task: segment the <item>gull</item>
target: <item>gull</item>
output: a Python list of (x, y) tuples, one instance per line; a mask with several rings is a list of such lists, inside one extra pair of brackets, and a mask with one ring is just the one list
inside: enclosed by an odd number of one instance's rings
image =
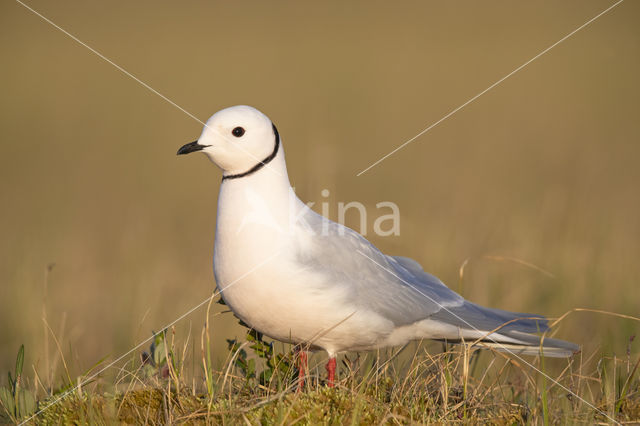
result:
[[(276, 127), (267, 116), (251, 106), (238, 105), (224, 109), (211, 116), (198, 139), (181, 147), (177, 155), (202, 152), (223, 171), (218, 200), (213, 262), (216, 285), (224, 300), (238, 318), (259, 332), (274, 339), (327, 353), (328, 386), (334, 386), (337, 354), (347, 351), (362, 351), (405, 344), (413, 340), (431, 339), (453, 343), (472, 343), (477, 346), (520, 355), (542, 355), (552, 357), (569, 357), (580, 349), (576, 344), (537, 335), (548, 330), (547, 320), (543, 316), (483, 307), (466, 300), (434, 276), (424, 271), (419, 263), (409, 258), (384, 254), (360, 234), (351, 229), (317, 214), (295, 195), (287, 174), (283, 143)], [(302, 349), (300, 373), (303, 386), (306, 354)]]

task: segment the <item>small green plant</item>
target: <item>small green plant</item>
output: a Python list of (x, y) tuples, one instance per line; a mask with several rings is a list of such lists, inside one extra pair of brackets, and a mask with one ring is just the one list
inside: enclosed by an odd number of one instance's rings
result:
[(294, 358), (292, 353), (281, 354), (275, 350), (273, 342), (267, 342), (263, 340), (262, 334), (253, 329), (249, 329), (246, 336), (246, 340), (251, 343), (249, 347), (253, 352), (257, 358), (264, 361), (264, 367), (259, 374), (257, 372), (255, 358), (249, 358), (247, 352), (241, 348), (242, 345), (235, 339), (227, 339), (229, 350), (237, 354), (234, 364), (239, 370), (241, 374), (247, 381), (247, 385), (251, 385), (253, 381), (257, 379), (259, 384), (263, 386), (268, 386), (274, 383), (279, 390), (288, 379), (291, 379), (294, 372)]
[(4, 387), (0, 388), (0, 401), (11, 418), (16, 421), (32, 414), (36, 411), (37, 407), (36, 399), (33, 393), (29, 390), (22, 387), (22, 375), (24, 360), (24, 345), (21, 345), (17, 355), (14, 377), (8, 371), (9, 388)]
[(171, 362), (175, 372), (174, 358), (172, 349), (167, 346), (166, 337), (166, 329), (158, 333), (153, 332), (154, 337), (150, 346), (149, 352), (143, 352), (141, 357), (142, 359), (142, 372), (145, 377), (153, 377), (168, 378), (170, 375), (170, 367), (169, 362)]
[[(246, 336), (246, 340), (250, 343), (249, 347), (253, 352), (256, 358), (250, 358), (247, 353), (243, 348), (244, 345), (236, 339), (227, 339), (228, 347), (229, 351), (235, 354), (234, 365), (240, 372), (241, 376), (245, 378), (246, 382), (246, 386), (252, 386), (257, 378), (259, 385), (267, 387), (274, 383), (279, 390), (288, 379), (292, 379), (298, 372), (295, 366), (295, 358), (291, 352), (285, 354), (276, 352), (273, 342), (264, 342), (262, 333), (255, 330), (238, 318), (238, 323), (242, 326), (248, 329)], [(257, 374), (256, 359), (264, 360), (264, 369)], [(220, 298), (216, 303), (226, 306), (224, 299)]]

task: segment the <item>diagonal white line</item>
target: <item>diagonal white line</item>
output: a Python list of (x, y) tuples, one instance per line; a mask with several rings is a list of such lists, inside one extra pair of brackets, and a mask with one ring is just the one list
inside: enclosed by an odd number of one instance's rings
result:
[[(58, 25), (21, 1), (17, 0), (15, 1), (21, 5), (93, 53), (117, 69), (169, 103), (190, 117), (206, 127), (207, 124), (185, 109), (134, 75), (76, 37)], [(31, 416), (20, 423), (22, 425), (28, 422), (85, 384), (153, 339), (153, 337), (144, 340), (109, 364), (87, 378), (83, 381), (79, 381), (77, 385), (62, 394)], [(172, 326), (192, 313), (231, 286), (246, 276), (270, 261), (280, 253), (276, 253), (231, 283), (201, 302), (179, 317), (162, 328), (165, 329)], [(282, 175), (268, 164), (266, 167), (276, 174)], [(251, 153), (247, 152), (244, 148), (240, 147), (244, 151), (253, 157)], [(219, 135), (226, 139), (225, 135)], [(256, 161), (261, 161), (255, 157)]]
[[(359, 176), (428, 131), (508, 78), (580, 30), (625, 0), (620, 0), (602, 12), (510, 73), (487, 88), (409, 140), (358, 174)], [(134, 80), (193, 119), (206, 126), (206, 124), (188, 111), (105, 56), (21, 1), (15, 1), (99, 57), (113, 66), (121, 72)], [(21, 426), (31, 420), (85, 384), (153, 339), (152, 337), (143, 341), (111, 363), (101, 369), (61, 395), (27, 419), (20, 423)], [(208, 302), (223, 291), (276, 257), (280, 253), (276, 253), (219, 291), (208, 297), (190, 310), (161, 329), (165, 329), (175, 324)], [(534, 369), (559, 386), (614, 422), (619, 423), (605, 413), (599, 410), (588, 402), (565, 387), (511, 351), (507, 347), (503, 349)], [(444, 307), (443, 308), (477, 331), (482, 332)], [(357, 249), (357, 252), (368, 258), (382, 268), (395, 275)], [(429, 297), (400, 278), (396, 276), (421, 294), (439, 304)], [(501, 345), (500, 343), (493, 340), (496, 344)]]
[[(40, 414), (59, 402), (66, 397), (113, 366), (120, 361), (152, 340), (155, 337), (153, 336), (142, 341), (125, 353), (95, 373), (81, 381), (79, 381), (77, 385), (63, 393), (45, 406), (19, 424), (23, 425), (36, 417)], [(278, 256), (281, 252), (277, 252), (261, 262), (220, 290), (216, 292), (204, 300), (176, 319), (161, 328), (162, 331), (174, 325), (207, 303), (212, 299), (244, 278), (248, 275), (254, 272)]]
[(620, 0), (615, 3), (571, 32), (524, 63), (508, 74), (503, 77), (444, 116), (421, 131), (416, 135), (403, 143), (390, 152), (379, 159), (366, 168), (359, 172), (356, 176), (358, 177), (377, 165), (418, 138), (468, 105), (522, 69), (548, 52), (555, 47), (569, 38), (624, 1)]
[(546, 378), (550, 380), (564, 390), (570, 393), (596, 411), (610, 420), (619, 425), (620, 423), (595, 406), (566, 387), (530, 363), (501, 343), (497, 341), (491, 336), (494, 333), (478, 329), (467, 321), (456, 314), (431, 297), (384, 266), (358, 249), (356, 249), (356, 252), (368, 259), (379, 267), (395, 277), (414, 290), (466, 324), (472, 329), (480, 333), (484, 333), (486, 338), (491, 340), (504, 351), (515, 357), (522, 362), (535, 370)]
[[(39, 17), (43, 20), (63, 33), (111, 65), (124, 74), (137, 82), (144, 87), (164, 100), (184, 113), (188, 116), (204, 126), (208, 128), (207, 124), (185, 109), (131, 73), (104, 55), (58, 25), (20, 0), (14, 0), (18, 3)], [(233, 144), (238, 148), (258, 162), (262, 162), (262, 160), (256, 157), (239, 144)], [(269, 164), (265, 167), (277, 175), (281, 176), (283, 175)], [(227, 141), (231, 140), (226, 136), (219, 133), (217, 134)]]
[(206, 124), (194, 115), (140, 79), (95, 49), (85, 43), (49, 19), (26, 4), (19, 0), (14, 0), (18, 3), (48, 23), (72, 39), (79, 44), (86, 48), (99, 57), (117, 69), (121, 72), (134, 80), (144, 87), (175, 107), (190, 117), (203, 125)]

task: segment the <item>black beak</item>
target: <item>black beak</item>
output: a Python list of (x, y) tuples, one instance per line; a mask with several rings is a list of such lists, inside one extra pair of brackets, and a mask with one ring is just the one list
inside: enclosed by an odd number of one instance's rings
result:
[(210, 145), (199, 145), (197, 141), (192, 142), (184, 145), (178, 150), (177, 155), (181, 155), (190, 153), (202, 150), (203, 149)]

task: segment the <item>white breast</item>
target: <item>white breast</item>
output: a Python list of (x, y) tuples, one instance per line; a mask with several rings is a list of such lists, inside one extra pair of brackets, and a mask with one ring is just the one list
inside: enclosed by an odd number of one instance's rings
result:
[[(275, 174), (268, 175), (266, 170), (258, 174), (224, 182), (220, 191), (214, 253), (214, 271), (218, 287), (222, 292), (225, 301), (238, 317), (257, 330), (275, 339), (297, 343), (306, 342), (323, 348), (332, 353), (347, 347), (373, 347), (385, 335), (391, 332), (392, 325), (378, 317), (365, 312), (357, 312), (356, 308), (348, 303), (339, 303), (346, 298), (339, 286), (323, 286), (321, 280), (327, 279), (307, 269), (297, 261), (295, 250), (303, 246), (308, 232), (295, 221), (306, 206), (293, 195), (285, 174), (285, 182)], [(362, 329), (376, 330), (373, 334), (363, 335)]]

